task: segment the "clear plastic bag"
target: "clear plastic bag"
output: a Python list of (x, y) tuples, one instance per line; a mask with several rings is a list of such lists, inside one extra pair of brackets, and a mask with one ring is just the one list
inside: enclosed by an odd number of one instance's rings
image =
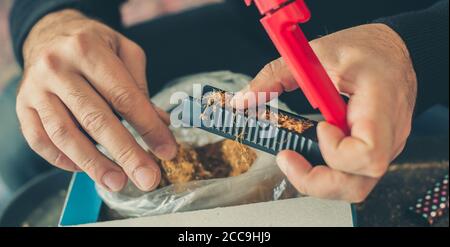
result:
[[(97, 186), (97, 191), (108, 207), (124, 217), (138, 217), (159, 215), (179, 212), (230, 206), (290, 198), (298, 196), (298, 194), (287, 181), (276, 165), (274, 156), (256, 150), (257, 158), (250, 170), (240, 176), (190, 182), (182, 184), (172, 185), (150, 192), (141, 192), (132, 183), (128, 183), (127, 187), (119, 193), (112, 193)], [(228, 91), (237, 91), (246, 86), (250, 79), (246, 76), (224, 71), (196, 75), (182, 78), (171, 83), (160, 93), (152, 98), (153, 103), (166, 110), (173, 108), (169, 101), (171, 94), (177, 91), (183, 91), (192, 94), (192, 85), (196, 83), (209, 84)], [(199, 129), (173, 128), (174, 135), (178, 142), (188, 144), (196, 147), (217, 142), (224, 139)], [(136, 138), (141, 146), (148, 148), (135, 131), (126, 123), (124, 123)], [(108, 154), (104, 148), (98, 147), (102, 152)], [(288, 109), (280, 104), (280, 108)]]

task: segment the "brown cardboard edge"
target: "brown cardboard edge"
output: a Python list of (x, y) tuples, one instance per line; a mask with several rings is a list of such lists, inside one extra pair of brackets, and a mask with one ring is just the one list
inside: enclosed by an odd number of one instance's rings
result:
[(121, 220), (82, 225), (88, 227), (353, 227), (352, 205), (346, 202), (326, 200), (308, 197), (299, 198), (277, 201), (251, 204), (239, 206), (203, 210), (165, 215)]

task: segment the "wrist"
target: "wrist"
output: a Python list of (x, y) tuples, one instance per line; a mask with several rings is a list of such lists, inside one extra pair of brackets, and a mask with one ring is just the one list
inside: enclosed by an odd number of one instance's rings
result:
[(77, 20), (90, 19), (79, 11), (72, 9), (65, 9), (50, 13), (40, 19), (32, 28), (24, 41), (22, 49), (22, 53), (25, 61), (26, 61), (27, 55), (32, 51), (33, 47), (36, 47), (36, 42), (38, 43), (41, 41), (49, 40), (52, 36), (52, 34), (56, 34), (59, 27), (64, 25), (68, 22)]

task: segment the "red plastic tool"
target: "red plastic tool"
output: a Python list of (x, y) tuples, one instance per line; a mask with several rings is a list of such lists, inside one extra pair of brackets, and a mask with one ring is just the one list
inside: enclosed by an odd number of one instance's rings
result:
[(244, 0), (249, 7), (253, 1), (263, 16), (261, 22), (281, 55), (291, 70), (298, 84), (308, 99), (311, 105), (316, 109), (318, 108), (326, 120), (330, 123), (338, 127), (347, 135), (350, 134), (346, 119), (347, 109), (346, 104), (335, 87), (327, 73), (309, 44), (307, 39), (298, 24), (307, 22), (311, 17), (310, 11), (303, 0)]

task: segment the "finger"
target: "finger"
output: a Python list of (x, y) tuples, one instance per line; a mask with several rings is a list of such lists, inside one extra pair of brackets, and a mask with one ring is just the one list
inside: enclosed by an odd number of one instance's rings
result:
[(66, 75), (64, 84), (53, 89), (66, 105), (83, 128), (91, 137), (108, 150), (110, 154), (114, 159), (123, 169), (130, 179), (135, 183), (137, 187), (144, 191), (149, 191), (154, 189), (159, 183), (161, 174), (159, 168), (153, 159), (144, 150), (137, 142), (130, 133), (113, 113), (108, 105), (83, 78), (77, 75)]
[[(283, 58), (279, 58), (265, 66), (257, 76), (250, 82), (249, 86), (240, 92), (238, 92), (231, 102), (234, 107), (238, 108), (244, 108), (267, 102), (283, 92), (289, 92), (298, 88), (298, 84), (289, 69)], [(329, 47), (335, 47), (326, 44), (330, 39), (322, 38), (309, 42), (334, 84), (342, 93), (351, 94), (354, 90), (351, 82), (342, 76), (341, 70), (344, 70), (345, 65), (341, 64), (342, 58), (338, 56), (335, 50), (326, 49)], [(262, 100), (255, 95), (256, 92), (265, 92), (267, 96), (262, 98)], [(273, 95), (269, 93), (273, 91)]]
[[(106, 50), (98, 53), (96, 59), (81, 65), (83, 74), (93, 86), (107, 101), (112, 107), (132, 125), (142, 137), (153, 153), (160, 159), (167, 160), (173, 159), (177, 152), (177, 146), (174, 137), (152, 106), (149, 100), (138, 87), (133, 78), (125, 67), (123, 62), (114, 54), (110, 51)], [(95, 69), (92, 65), (92, 62), (96, 62)]]
[(291, 92), (299, 87), (282, 57), (266, 65), (250, 83), (245, 89), (235, 95), (231, 102), (234, 107), (238, 108), (251, 107), (255, 105), (264, 103), (276, 97), (283, 92)]
[(352, 175), (338, 171), (332, 170), (331, 168), (324, 166), (318, 166), (313, 168), (302, 156), (292, 151), (282, 151), (277, 157), (277, 162), (281, 169), (288, 179), (297, 190), (302, 193), (311, 196), (322, 198), (338, 200), (343, 200), (351, 202), (362, 202), (372, 190), (377, 182), (377, 179), (369, 178), (361, 176)]
[(123, 37), (119, 40), (121, 49), (119, 51), (118, 55), (121, 60), (133, 79), (136, 83), (140, 91), (150, 99), (148, 88), (146, 69), (147, 59), (145, 53), (140, 46), (126, 38)]
[(317, 130), (318, 135), (319, 145), (323, 156), (328, 165), (334, 169), (353, 174), (378, 178), (385, 174), (394, 154), (396, 148), (394, 144), (394, 135), (390, 120), (387, 113), (389, 111), (383, 105), (379, 103), (380, 95), (373, 89), (358, 88), (356, 92), (352, 97), (348, 105), (348, 120), (351, 131), (351, 136), (346, 136), (336, 127), (327, 123), (320, 123)]
[(154, 105), (153, 106), (161, 120), (167, 125), (165, 126), (169, 126), (171, 123), (170, 119), (170, 115), (165, 111), (158, 107)]
[[(379, 178), (385, 174), (388, 168), (390, 161), (384, 149), (380, 150), (377, 145), (375, 146), (369, 144), (363, 140), (353, 136), (345, 136), (340, 129), (326, 122), (319, 123), (318, 132), (319, 145), (324, 159), (331, 168), (341, 171), (358, 175), (367, 176), (375, 178)], [(372, 132), (372, 131), (376, 132), (378, 130), (372, 130), (374, 124), (359, 122), (360, 129), (364, 128), (368, 131)]]
[(76, 171), (80, 171), (80, 168), (71, 160), (58, 148), (55, 146), (48, 136), (42, 124), (38, 114), (34, 109), (28, 108), (22, 108), (17, 111), (18, 118), (21, 124), (21, 130), (31, 149), (37, 153), (43, 158), (51, 164), (61, 169), (72, 172)]
[(38, 113), (45, 130), (51, 141), (55, 144), (57, 148), (63, 152), (84, 171), (97, 183), (112, 191), (119, 191), (126, 185), (126, 177), (122, 170), (111, 161), (102, 155), (96, 148), (80, 131), (73, 122), (71, 117), (64, 105), (55, 95), (50, 95), (43, 103), (37, 104), (36, 110)]
[[(122, 60), (125, 66), (136, 83), (140, 91), (149, 99), (150, 97), (148, 89), (148, 85), (146, 73), (146, 57), (144, 51), (136, 44), (125, 38), (121, 40), (121, 44), (122, 49), (120, 49), (119, 54), (120, 59)], [(159, 117), (166, 125), (170, 125), (170, 116), (164, 111), (150, 102), (151, 104)]]
[[(140, 46), (126, 38), (122, 37), (120, 40), (120, 45), (119, 56), (125, 66), (136, 83), (140, 91), (149, 98), (148, 84), (146, 70), (146, 57), (145, 53)], [(153, 107), (161, 119), (166, 125), (170, 125), (170, 118), (168, 114), (164, 111), (158, 107), (152, 104)]]

